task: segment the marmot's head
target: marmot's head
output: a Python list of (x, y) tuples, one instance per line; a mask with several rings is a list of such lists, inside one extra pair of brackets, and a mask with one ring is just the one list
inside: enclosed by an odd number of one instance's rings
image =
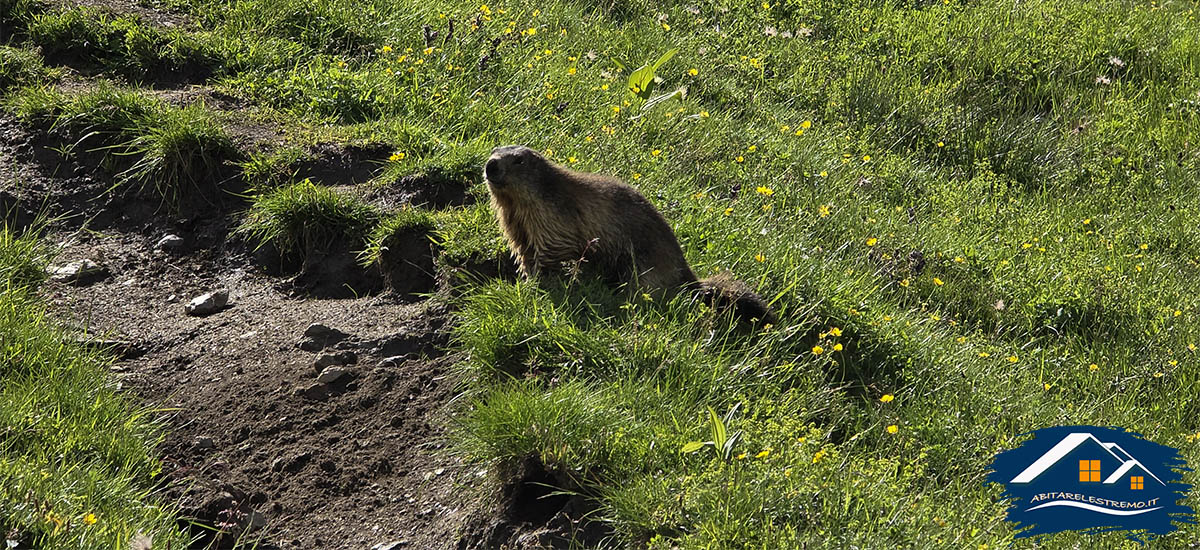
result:
[(516, 145), (496, 147), (484, 166), (484, 175), (489, 187), (494, 193), (499, 192), (506, 194), (540, 194), (540, 188), (555, 178), (550, 177), (554, 170), (553, 164), (539, 153), (527, 147)]

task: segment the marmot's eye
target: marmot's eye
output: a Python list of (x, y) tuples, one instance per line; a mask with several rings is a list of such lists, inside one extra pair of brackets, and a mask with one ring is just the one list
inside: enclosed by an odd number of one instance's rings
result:
[(519, 157), (514, 161), (514, 165), (519, 165), (523, 164), (523, 161), (524, 159), (520, 157)]

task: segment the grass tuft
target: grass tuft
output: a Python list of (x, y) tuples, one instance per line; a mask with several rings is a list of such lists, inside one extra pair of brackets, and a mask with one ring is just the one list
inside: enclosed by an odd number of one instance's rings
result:
[(370, 230), (378, 222), (380, 215), (375, 209), (358, 199), (305, 180), (257, 196), (237, 231), (258, 247), (273, 245), (281, 254), (307, 257), (311, 254), (327, 250), (336, 243), (347, 243), (352, 249), (363, 246)]

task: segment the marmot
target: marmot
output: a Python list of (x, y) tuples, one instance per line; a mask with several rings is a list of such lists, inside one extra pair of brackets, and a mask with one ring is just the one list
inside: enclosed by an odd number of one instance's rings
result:
[(665, 219), (640, 192), (619, 180), (605, 175), (573, 171), (550, 161), (532, 149), (514, 145), (495, 148), (484, 166), (484, 175), (499, 223), (522, 275), (533, 279), (545, 273), (561, 272), (565, 263), (579, 262), (582, 270), (595, 274), (611, 286), (627, 285), (646, 291), (674, 292), (686, 288), (717, 308), (732, 308), (742, 319), (772, 323), (778, 322), (767, 303), (745, 284), (724, 273), (700, 281), (689, 266), (675, 234)]

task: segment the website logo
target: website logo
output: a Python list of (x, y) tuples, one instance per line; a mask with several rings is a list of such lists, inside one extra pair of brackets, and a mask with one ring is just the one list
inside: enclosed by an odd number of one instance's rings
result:
[(1196, 523), (1196, 516), (1190, 507), (1178, 503), (1192, 486), (1181, 481), (1183, 472), (1190, 470), (1176, 449), (1148, 441), (1138, 434), (1117, 428), (1086, 426), (1058, 426), (1030, 432), (1031, 437), (1017, 448), (999, 453), (995, 458), (987, 480), (1005, 486), (1004, 498), (1011, 499), (1008, 520), (1016, 523), (1017, 538), (1040, 536), (1070, 530), (1090, 532), (1128, 530), (1130, 538), (1144, 542), (1177, 529), (1180, 524)]

